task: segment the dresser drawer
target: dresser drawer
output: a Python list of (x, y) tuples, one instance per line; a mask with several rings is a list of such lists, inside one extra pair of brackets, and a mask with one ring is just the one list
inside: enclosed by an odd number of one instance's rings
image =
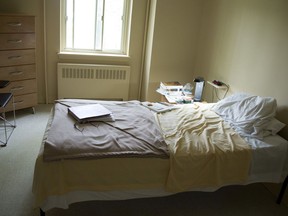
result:
[(35, 20), (33, 16), (12, 16), (1, 15), (0, 18), (0, 33), (17, 33), (22, 32), (24, 33), (35, 32)]
[(28, 34), (0, 34), (0, 50), (7, 50), (20, 49), (35, 48), (35, 35), (34, 33)]
[(14, 96), (25, 94), (33, 93), (37, 92), (37, 88), (36, 79), (30, 79), (32, 80), (27, 80), (11, 82), (9, 85), (4, 88), (0, 88), (0, 93), (10, 92), (13, 93)]
[(0, 66), (9, 66), (25, 64), (34, 64), (35, 62), (35, 50), (33, 49), (31, 50), (24, 50), (6, 51), (0, 51)]
[[(33, 107), (37, 105), (37, 94), (35, 93), (31, 94), (29, 94), (17, 96), (14, 96), (14, 100), (15, 110), (31, 107)], [(13, 110), (12, 101), (12, 99), (7, 105), (5, 109), (6, 113), (7, 111), (11, 111)], [(4, 109), (0, 109), (0, 112), (4, 111), (2, 110)]]
[(4, 67), (0, 68), (0, 80), (5, 80), (14, 81), (30, 79), (36, 78), (36, 69), (35, 65), (22, 65), (24, 66), (20, 66)]

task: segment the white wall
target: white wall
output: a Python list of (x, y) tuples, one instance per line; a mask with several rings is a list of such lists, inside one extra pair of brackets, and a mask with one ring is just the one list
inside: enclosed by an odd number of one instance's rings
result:
[(146, 99), (152, 101), (156, 101), (160, 99), (160, 95), (155, 92), (161, 81), (169, 81), (192, 82), (195, 76), (200, 74), (194, 69), (196, 63), (195, 61), (197, 44), (199, 33), (200, 22), (202, 14), (203, 1), (199, 0), (180, 0), (176, 1), (172, 0), (157, 0), (156, 9), (154, 28), (154, 35), (153, 40), (149, 42), (153, 44), (150, 58), (150, 74)]

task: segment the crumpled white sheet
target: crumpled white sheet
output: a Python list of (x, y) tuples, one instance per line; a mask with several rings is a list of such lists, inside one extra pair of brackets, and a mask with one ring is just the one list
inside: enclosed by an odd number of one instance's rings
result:
[(210, 110), (210, 104), (195, 103), (183, 105), (178, 109), (168, 112), (157, 114), (157, 120), (162, 130), (166, 142), (169, 146), (170, 152), (170, 169), (166, 184), (166, 190), (176, 192), (184, 191), (195, 188), (216, 188), (224, 185), (235, 184), (243, 184), (247, 182), (251, 159), (251, 149), (249, 144), (244, 141), (237, 133), (214, 112)]

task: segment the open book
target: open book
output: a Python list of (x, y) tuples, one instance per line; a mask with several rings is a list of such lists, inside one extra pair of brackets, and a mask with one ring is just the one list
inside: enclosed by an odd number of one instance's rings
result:
[(114, 119), (111, 111), (107, 109), (107, 108), (100, 104), (87, 104), (89, 105), (85, 105), (70, 107), (68, 109), (68, 113), (72, 115), (79, 123), (85, 123), (95, 121), (114, 121)]

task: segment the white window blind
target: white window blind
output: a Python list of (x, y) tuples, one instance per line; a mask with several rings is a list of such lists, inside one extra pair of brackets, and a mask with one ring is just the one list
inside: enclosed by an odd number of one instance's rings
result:
[(61, 40), (61, 50), (63, 51), (87, 53), (104, 53), (127, 54), (127, 49), (129, 37), (131, 9), (131, 0), (63, 0), (61, 7), (62, 11), (61, 17), (62, 21), (61, 30), (62, 35)]

